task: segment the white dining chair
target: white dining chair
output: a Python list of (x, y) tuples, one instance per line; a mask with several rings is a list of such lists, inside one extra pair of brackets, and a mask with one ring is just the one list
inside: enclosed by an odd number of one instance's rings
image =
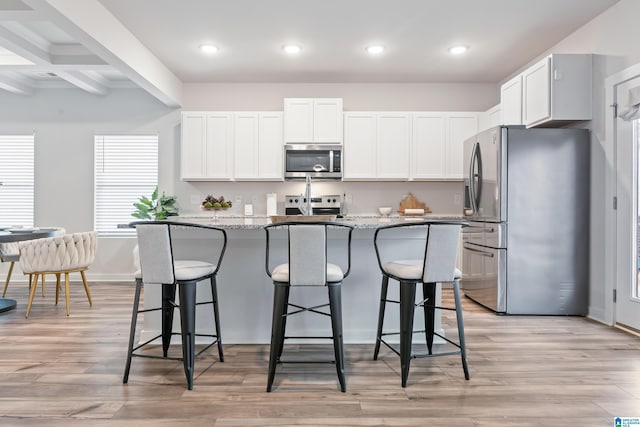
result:
[[(2, 297), (4, 298), (6, 295), (9, 283), (11, 278), (15, 263), (19, 262), (20, 256), (19, 247), (18, 242), (11, 242), (9, 243), (0, 243), (0, 262), (8, 262), (10, 263), (8, 272), (6, 278)], [(60, 236), (65, 234), (65, 229), (57, 227), (51, 237)], [(42, 294), (44, 297), (45, 284), (43, 275), (42, 280)], [(31, 277), (29, 277), (29, 282), (31, 285)]]
[(90, 306), (92, 305), (92, 300), (85, 272), (93, 262), (95, 257), (97, 244), (97, 235), (95, 231), (66, 234), (62, 236), (45, 238), (19, 242), (20, 258), (20, 265), (24, 274), (28, 274), (30, 278), (30, 294), (25, 316), (28, 318), (30, 313), (39, 278), (44, 281), (44, 274), (56, 274), (56, 303), (57, 305), (61, 286), (61, 275), (64, 274), (65, 280), (65, 290), (66, 312), (68, 317), (70, 313), (70, 289), (69, 274), (73, 272), (79, 272), (81, 276), (84, 287)]

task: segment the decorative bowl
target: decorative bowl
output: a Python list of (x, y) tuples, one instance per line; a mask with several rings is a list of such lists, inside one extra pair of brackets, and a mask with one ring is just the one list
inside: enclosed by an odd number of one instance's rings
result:
[(387, 216), (391, 214), (392, 210), (392, 207), (379, 207), (378, 209), (380, 214), (383, 216)]

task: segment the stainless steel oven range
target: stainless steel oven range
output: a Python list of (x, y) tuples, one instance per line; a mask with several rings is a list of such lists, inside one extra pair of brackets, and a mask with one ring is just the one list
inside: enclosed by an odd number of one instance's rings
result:
[[(340, 214), (341, 210), (342, 199), (340, 195), (324, 195), (320, 196), (311, 196), (311, 204), (314, 214), (321, 214), (336, 215)], [(285, 215), (296, 215), (301, 214), (299, 207), (301, 203), (305, 205), (306, 199), (301, 195), (285, 195)]]

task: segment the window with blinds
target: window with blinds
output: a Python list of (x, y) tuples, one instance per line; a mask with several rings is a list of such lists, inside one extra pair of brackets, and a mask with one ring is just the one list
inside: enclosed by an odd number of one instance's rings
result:
[(0, 134), (0, 226), (22, 225), (28, 227), (33, 226), (34, 218), (34, 134)]
[(125, 224), (137, 219), (130, 215), (135, 209), (133, 205), (142, 196), (150, 197), (157, 184), (158, 178), (158, 135), (95, 135), (95, 183), (94, 224), (99, 236), (135, 236), (135, 229), (118, 228), (118, 224)]

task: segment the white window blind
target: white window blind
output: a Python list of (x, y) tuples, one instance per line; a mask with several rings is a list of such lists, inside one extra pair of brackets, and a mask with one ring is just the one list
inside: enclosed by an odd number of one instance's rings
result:
[(133, 205), (142, 196), (150, 197), (157, 184), (158, 178), (158, 135), (95, 135), (95, 227), (99, 236), (135, 236), (135, 229), (118, 228), (118, 224), (125, 224), (137, 219), (130, 215), (135, 209)]
[(10, 135), (0, 135), (0, 226), (20, 225), (29, 227), (33, 226), (34, 218), (34, 134)]

